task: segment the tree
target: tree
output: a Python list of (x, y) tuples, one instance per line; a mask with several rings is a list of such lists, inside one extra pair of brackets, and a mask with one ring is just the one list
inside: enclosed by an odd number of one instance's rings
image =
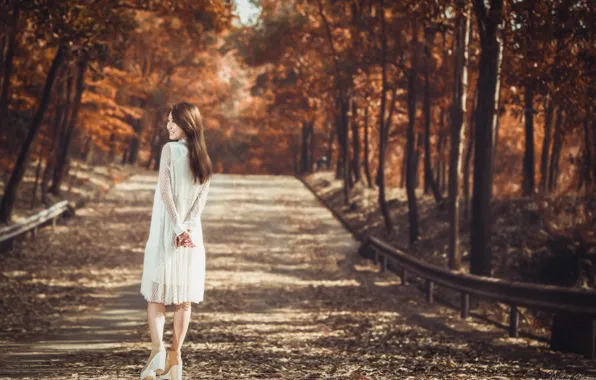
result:
[[(76, 127), (82, 96), (84, 89), (85, 76), (88, 64), (85, 58), (82, 58), (77, 65), (77, 76), (75, 93), (74, 98), (74, 103), (72, 107), (70, 117), (64, 119), (69, 121), (62, 139), (60, 146), (58, 158), (54, 173), (52, 186), (49, 191), (58, 196), (60, 195), (60, 187), (65, 176), (69, 154), (73, 133)], [(70, 107), (66, 107), (68, 112)]]
[(411, 63), (408, 74), (408, 119), (406, 157), (406, 187), (408, 206), (409, 236), (409, 243), (412, 244), (419, 238), (419, 221), (417, 204), (415, 191), (416, 177), (417, 173), (415, 163), (415, 146), (414, 130), (416, 119), (416, 85), (418, 58), (418, 51), (419, 47), (418, 40), (417, 20), (414, 18), (412, 22), (411, 57)]
[(456, 270), (461, 270), (461, 254), (459, 248), (459, 226), (460, 222), (459, 201), (459, 188), (462, 166), (461, 158), (464, 142), (464, 136), (465, 126), (464, 119), (466, 112), (467, 76), (468, 46), (470, 35), (470, 21), (468, 8), (463, 0), (456, 2), (455, 49), (455, 60), (454, 87), (451, 120), (451, 141), (449, 175), (449, 188), (448, 209), (450, 226), (449, 231), (449, 268)]
[(385, 228), (388, 233), (393, 230), (393, 222), (390, 216), (386, 200), (385, 189), (385, 170), (384, 166), (385, 162), (385, 151), (387, 144), (387, 133), (385, 132), (387, 128), (385, 118), (385, 114), (387, 91), (387, 70), (386, 66), (387, 46), (385, 10), (384, 0), (380, 0), (380, 9), (379, 16), (381, 19), (381, 42), (382, 46), (381, 61), (382, 78), (381, 93), (381, 102), (379, 110), (379, 156), (378, 175), (377, 175), (379, 190), (379, 204), (385, 223)]
[(431, 132), (431, 92), (430, 75), (431, 67), (434, 66), (431, 52), (434, 39), (435, 31), (433, 26), (427, 26), (424, 33), (425, 37), (424, 52), (424, 102), (423, 109), (425, 117), (424, 120), (424, 190), (426, 194), (430, 188), (435, 198), (435, 200), (438, 204), (442, 204), (443, 200), (437, 185), (432, 176), (431, 157), (431, 148), (430, 144)]
[(481, 275), (491, 275), (491, 253), (489, 244), (491, 229), (491, 215), (490, 204), (492, 192), (493, 156), (493, 145), (497, 113), (498, 98), (500, 82), (499, 71), (502, 53), (501, 31), (503, 4), (502, 0), (491, 0), (488, 10), (483, 0), (474, 0), (474, 7), (480, 36), (481, 50), (479, 68), (478, 88), (483, 90), (478, 92), (477, 106), (475, 113), (474, 177), (472, 203), (471, 238), (471, 273)]
[[(10, 83), (16, 46), (16, 39), (19, 28), (19, 21), (20, 9), (18, 4), (13, 5), (11, 25), (12, 29), (9, 34), (8, 39), (6, 56), (2, 60), (3, 67), (1, 71), (2, 75), (2, 85), (0, 93), (0, 133), (2, 133), (6, 127), (8, 119), (8, 110), (10, 95)], [(3, 56), (4, 50), (3, 48), (0, 52)], [(6, 9), (5, 6), (1, 7)]]
[(31, 147), (34, 140), (41, 125), (46, 110), (48, 106), (50, 96), (58, 68), (63, 63), (66, 47), (60, 46), (57, 50), (48, 74), (41, 99), (38, 108), (15, 165), (15, 168), (5, 189), (0, 206), (0, 222), (9, 223), (17, 193), (17, 190), (23, 178), (27, 161), (31, 152)]

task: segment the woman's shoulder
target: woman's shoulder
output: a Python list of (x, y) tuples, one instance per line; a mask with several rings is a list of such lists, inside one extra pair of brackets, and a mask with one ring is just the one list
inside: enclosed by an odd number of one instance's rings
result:
[(164, 144), (164, 145), (162, 149), (164, 150), (166, 149), (170, 150), (171, 153), (177, 155), (184, 152), (185, 146), (181, 143), (177, 141), (169, 141)]
[(167, 141), (162, 147), (162, 151), (168, 150), (172, 151), (175, 150), (175, 146), (173, 145), (177, 142), (173, 141)]

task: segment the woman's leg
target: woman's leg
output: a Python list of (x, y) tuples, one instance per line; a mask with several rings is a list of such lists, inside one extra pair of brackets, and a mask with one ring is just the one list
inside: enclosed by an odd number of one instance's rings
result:
[(173, 328), (173, 334), (170, 357), (170, 365), (178, 364), (181, 358), (181, 349), (189, 326), (191, 314), (191, 305), (189, 301), (184, 303), (174, 305)]
[(147, 310), (147, 314), (150, 336), (151, 334), (152, 349), (152, 353), (151, 358), (158, 352), (164, 350), (163, 341), (163, 336), (165, 321), (165, 313), (166, 309), (164, 304), (152, 302), (148, 302)]

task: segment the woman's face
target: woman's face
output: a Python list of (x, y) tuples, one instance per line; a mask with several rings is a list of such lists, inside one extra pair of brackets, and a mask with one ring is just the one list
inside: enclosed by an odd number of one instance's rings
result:
[(174, 140), (179, 140), (185, 138), (185, 133), (183, 129), (173, 121), (172, 115), (171, 111), (168, 116), (168, 120), (166, 125), (169, 135), (169, 139)]

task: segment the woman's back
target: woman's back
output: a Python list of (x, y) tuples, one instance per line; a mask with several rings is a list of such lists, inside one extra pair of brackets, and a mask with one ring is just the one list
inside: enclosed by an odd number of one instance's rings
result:
[(172, 154), (171, 167), (171, 183), (175, 205), (179, 215), (181, 222), (186, 222), (193, 221), (200, 217), (204, 207), (209, 187), (209, 179), (202, 184), (195, 180), (189, 164), (189, 154), (186, 139), (182, 139), (174, 142), (168, 142), (169, 148)]

